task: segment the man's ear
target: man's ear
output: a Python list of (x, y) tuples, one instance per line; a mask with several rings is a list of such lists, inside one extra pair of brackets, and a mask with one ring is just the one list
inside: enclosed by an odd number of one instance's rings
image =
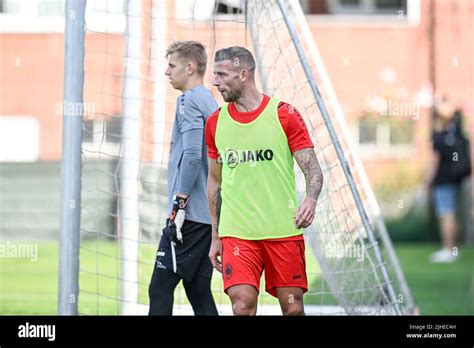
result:
[(242, 82), (245, 82), (249, 77), (249, 71), (246, 69), (242, 69), (240, 73), (240, 78)]
[(196, 69), (196, 65), (193, 61), (189, 61), (186, 67), (186, 69), (187, 75), (191, 76), (192, 75), (195, 73)]

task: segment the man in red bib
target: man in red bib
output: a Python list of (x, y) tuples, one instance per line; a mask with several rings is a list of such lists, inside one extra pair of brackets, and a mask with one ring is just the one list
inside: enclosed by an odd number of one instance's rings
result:
[[(230, 296), (234, 315), (256, 315), (257, 302), (261, 275), (265, 269), (266, 292), (278, 298), (284, 315), (304, 315), (303, 294), (308, 290), (305, 266), (303, 228), (308, 227), (314, 219), (316, 204), (324, 180), (306, 126), (299, 112), (292, 106), (259, 92), (254, 82), (255, 62), (251, 53), (243, 47), (231, 47), (215, 52), (214, 83), (227, 103), (209, 117), (205, 127), (209, 161), (208, 194), (212, 225), (212, 243), (209, 256), (214, 267), (223, 274), (225, 292)], [(307, 191), (301, 206), (297, 200), (293, 167), (293, 156), (305, 175)]]

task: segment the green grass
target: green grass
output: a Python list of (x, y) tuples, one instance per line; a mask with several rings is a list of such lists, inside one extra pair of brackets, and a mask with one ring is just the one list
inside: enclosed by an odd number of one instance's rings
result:
[[(474, 278), (473, 268), (474, 262), (474, 247), (461, 248), (461, 258), (457, 263), (444, 265), (433, 265), (429, 263), (429, 254), (437, 249), (435, 245), (403, 244), (395, 247), (408, 282), (421, 313), (429, 315), (474, 314), (473, 294)], [(0, 258), (0, 314), (15, 314), (19, 315), (36, 314), (41, 315), (56, 314), (57, 307), (58, 269), (58, 243), (38, 243), (38, 260), (14, 258)], [(86, 314), (119, 314), (119, 305), (116, 299), (121, 291), (117, 280), (120, 264), (114, 261), (120, 256), (119, 250), (114, 243), (101, 242), (99, 243), (89, 242), (82, 245), (80, 265), (81, 269), (79, 305), (80, 312)], [(141, 303), (148, 303), (147, 289), (153, 265), (155, 246), (143, 246), (140, 250), (140, 281), (139, 298)], [(316, 276), (319, 272), (316, 262), (308, 257), (307, 261), (310, 291), (305, 297), (305, 304), (334, 303), (334, 299), (329, 294), (314, 293), (313, 289), (321, 289), (323, 285), (320, 277)], [(222, 291), (222, 281), (219, 274), (215, 272), (213, 285), (216, 302), (229, 304), (228, 298)], [(181, 285), (176, 293), (176, 300), (188, 303)], [(260, 303), (277, 304), (277, 300), (269, 296), (261, 296)], [(98, 292), (102, 296), (95, 296)], [(263, 293), (263, 281), (261, 287)]]
[(38, 257), (36, 261), (25, 258), (0, 258), (0, 314), (17, 314), (21, 315), (34, 314), (55, 314), (57, 306), (58, 262), (58, 247), (59, 243), (42, 243), (38, 245)]
[(474, 247), (460, 247), (460, 258), (457, 262), (449, 264), (430, 264), (429, 257), (431, 253), (440, 248), (430, 245), (397, 245), (396, 251), (409, 286), (411, 289), (421, 313), (428, 315), (474, 315)]

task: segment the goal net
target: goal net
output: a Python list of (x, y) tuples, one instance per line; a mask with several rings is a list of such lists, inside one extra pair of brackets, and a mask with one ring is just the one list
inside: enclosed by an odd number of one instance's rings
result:
[[(257, 62), (257, 83), (261, 90), (295, 106), (303, 116), (310, 133), (324, 176), (324, 186), (319, 199), (314, 224), (305, 230), (307, 268), (309, 289), (305, 297), (306, 314), (367, 314), (374, 315), (411, 314), (416, 307), (406, 284), (367, 178), (351, 143), (343, 115), (315, 42), (309, 29), (298, 1), (182, 0), (88, 0), (85, 14), (84, 105), (82, 150), (81, 193), (80, 253), (78, 310), (80, 314), (147, 314), (148, 287), (155, 262), (155, 255), (166, 216), (168, 154), (178, 92), (169, 87), (165, 72), (167, 65), (165, 50), (173, 40), (200, 40), (205, 46), (210, 59), (204, 82), (221, 105), (223, 101), (212, 87), (212, 60), (216, 49), (237, 45), (245, 46), (253, 52)], [(220, 314), (231, 314), (230, 301), (224, 293), (221, 275), (214, 271), (212, 289)], [(259, 314), (280, 314), (277, 300), (262, 291), (259, 297)], [(175, 291), (174, 314), (193, 314), (180, 283)], [(298, 196), (305, 197), (305, 181), (296, 165)]]

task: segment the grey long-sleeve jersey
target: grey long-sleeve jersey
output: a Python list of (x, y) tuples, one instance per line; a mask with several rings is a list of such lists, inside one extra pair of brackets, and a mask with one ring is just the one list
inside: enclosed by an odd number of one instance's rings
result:
[(188, 194), (190, 198), (186, 210), (186, 219), (191, 221), (209, 224), (211, 223), (207, 197), (207, 185), (208, 167), (206, 142), (204, 136), (205, 123), (208, 116), (216, 110), (218, 106), (210, 91), (202, 85), (187, 91), (177, 98), (176, 113), (173, 128), (168, 169), (168, 205), (167, 214), (170, 215), (173, 203), (173, 196), (179, 192)]

